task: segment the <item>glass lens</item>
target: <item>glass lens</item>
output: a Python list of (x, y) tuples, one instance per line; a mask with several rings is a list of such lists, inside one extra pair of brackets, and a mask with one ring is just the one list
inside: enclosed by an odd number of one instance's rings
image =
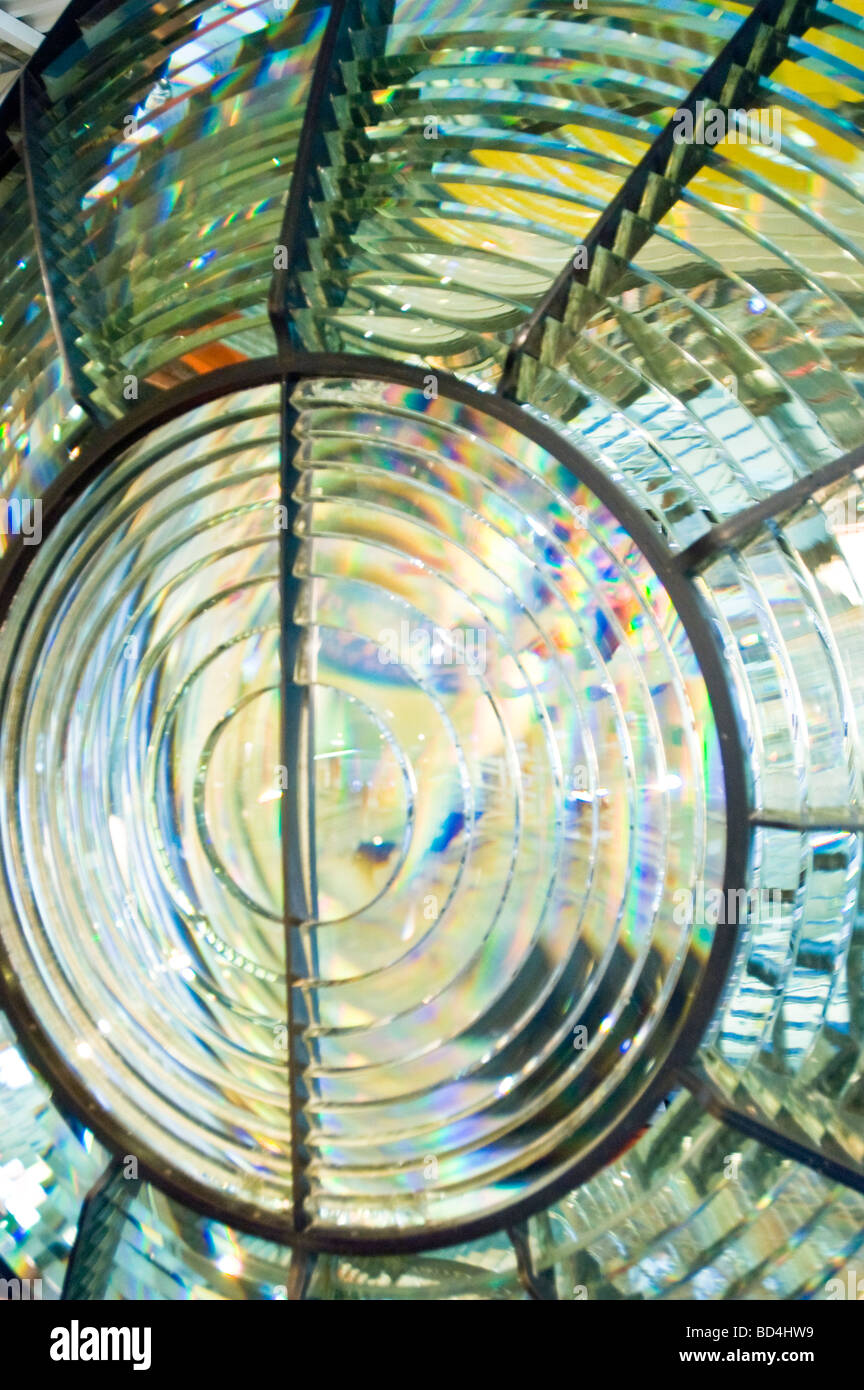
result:
[[(681, 893), (721, 889), (727, 840), (718, 743), (705, 683), (669, 595), (622, 524), (583, 483), (527, 437), (474, 407), (396, 385), (325, 380), (300, 384), (293, 393), (297, 606), (279, 612), (279, 411), (276, 387), (238, 394), (169, 423), (113, 463), (47, 538), (16, 602), (10, 626), (3, 745), (10, 778), (3, 831), (10, 881), (9, 954), (30, 1006), (61, 1055), (113, 1124), (209, 1191), (278, 1216), (293, 1206), (291, 1088), (302, 1110), (311, 1229), (442, 1230), (538, 1193), (627, 1128), (706, 988), (716, 933), (681, 907)], [(281, 838), (299, 792), (300, 762), (282, 753), (280, 625), (301, 630), (289, 689), (307, 688), (312, 742), (311, 894), (306, 921), (284, 918)], [(285, 1028), (287, 920), (295, 1017), (308, 1019), (302, 1066)]]

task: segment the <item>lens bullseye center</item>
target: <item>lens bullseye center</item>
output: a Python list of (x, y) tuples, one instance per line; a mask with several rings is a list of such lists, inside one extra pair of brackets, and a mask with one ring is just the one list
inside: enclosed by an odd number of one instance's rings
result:
[[(319, 920), (334, 920), (360, 911), (385, 891), (403, 860), (409, 837), (410, 778), (405, 759), (373, 711), (356, 698), (324, 685), (313, 689), (315, 716), (315, 853)], [(204, 832), (208, 855), (220, 877), (267, 914), (276, 916), (282, 912), (280, 821), (283, 799), (295, 793), (296, 768), (280, 765), (280, 709), (278, 688), (261, 690), (231, 711), (208, 740), (203, 779)]]

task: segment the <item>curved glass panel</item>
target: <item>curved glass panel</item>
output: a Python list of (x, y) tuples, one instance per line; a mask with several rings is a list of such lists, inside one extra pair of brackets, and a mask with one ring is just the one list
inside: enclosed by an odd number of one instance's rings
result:
[[(395, 386), (323, 380), (294, 390), (301, 607), (295, 616), (306, 629), (296, 677), (312, 687), (315, 903), (298, 931), (305, 970), (293, 983), (308, 1013), (305, 1103), (309, 1228), (447, 1228), (541, 1191), (619, 1130), (667, 1060), (709, 980), (714, 931), (677, 909), (678, 895), (722, 891), (726, 842), (719, 745), (706, 689), (685, 629), (665, 589), (619, 520), (544, 450), (476, 408)], [(2, 751), (9, 772), (2, 834), (9, 892), (3, 940), (28, 1010), (110, 1123), (223, 1200), (226, 1193), (278, 1215), (293, 1203), (291, 1084), (279, 1046), (286, 985), (280, 833), (297, 773), (281, 760), (278, 552), (280, 532), (277, 389), (266, 387), (195, 409), (114, 460), (43, 543), (9, 618)]]
[[(4, 1017), (0, 1039), (0, 1274), (42, 1279), (44, 1297), (287, 1298), (293, 1243), (320, 1249), (304, 1291), (311, 1298), (798, 1299), (829, 1296), (834, 1273), (858, 1275), (862, 1222), (862, 838), (864, 827), (861, 289), (861, 15), (826, 0), (720, 4), (534, 0), (130, 1), (71, 8), (0, 107), (0, 594)], [(131, 1151), (147, 1170), (124, 1186), (116, 1164)]]

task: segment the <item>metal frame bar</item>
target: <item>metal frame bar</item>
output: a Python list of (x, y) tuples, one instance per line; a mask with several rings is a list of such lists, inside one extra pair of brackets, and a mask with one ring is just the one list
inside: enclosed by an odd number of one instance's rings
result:
[[(50, 1077), (64, 1106), (82, 1119), (112, 1153), (136, 1152), (142, 1177), (203, 1215), (291, 1246), (340, 1253), (399, 1253), (440, 1248), (512, 1227), (589, 1178), (616, 1157), (672, 1087), (679, 1068), (695, 1053), (714, 1011), (736, 951), (737, 929), (715, 933), (704, 979), (664, 1059), (620, 1123), (550, 1184), (500, 1210), (453, 1225), (384, 1233), (355, 1228), (317, 1232), (304, 1225), (302, 1213), (295, 1207), (296, 1223), (232, 1197), (216, 1198), (210, 1189), (184, 1173), (166, 1172), (163, 1157), (119, 1126), (114, 1115), (97, 1102), (42, 1029), (0, 943), (0, 1000), (16, 1027), (22, 1047), (38, 1071)], [(635, 503), (621, 491), (605, 471), (542, 422), (510, 402), (439, 371), (438, 394), (509, 425), (555, 458), (575, 479), (584, 483), (623, 525), (667, 589), (692, 646), (707, 688), (720, 740), (728, 823), (724, 884), (727, 891), (744, 883), (750, 847), (749, 792), (743, 736), (722, 650), (697, 586), (681, 572), (667, 546)], [(140, 402), (127, 416), (100, 432), (46, 492), (43, 502), (43, 538), (49, 536), (66, 509), (123, 451), (153, 430), (199, 405), (233, 391), (306, 378), (385, 381), (422, 392), (428, 369), (382, 359), (328, 353), (294, 353), (289, 374), (277, 358), (237, 363)], [(15, 536), (0, 565), (0, 621), (35, 553)], [(291, 476), (290, 448), (284, 449), (283, 495)], [(5, 707), (9, 685), (8, 665), (0, 700)], [(296, 1198), (302, 1199), (302, 1166)]]
[(289, 1269), (286, 1293), (287, 1301), (305, 1301), (317, 1265), (318, 1255), (314, 1252), (303, 1249), (295, 1249), (292, 1253)]
[(792, 483), (719, 523), (678, 554), (678, 563), (684, 573), (693, 574), (700, 572), (724, 550), (741, 549), (755, 537), (763, 526), (793, 512), (812, 498), (815, 493), (828, 486), (851, 478), (858, 469), (864, 468), (864, 445), (860, 445)]
[(283, 218), (279, 244), (287, 249), (287, 266), (274, 269), (268, 297), (268, 310), (280, 360), (287, 363), (293, 350), (304, 350), (290, 316), (292, 310), (302, 308), (303, 299), (296, 277), (298, 269), (310, 269), (306, 253), (307, 242), (316, 232), (311, 202), (321, 192), (317, 165), (327, 162), (328, 154), (324, 133), (333, 97), (344, 92), (341, 74), (341, 61), (349, 55), (350, 25), (368, 15), (377, 27), (385, 26), (392, 16), (393, 0), (334, 0), (317, 54)]
[(737, 1109), (721, 1096), (711, 1080), (702, 1073), (683, 1068), (678, 1076), (682, 1084), (705, 1111), (748, 1138), (756, 1140), (778, 1153), (799, 1163), (826, 1178), (840, 1183), (864, 1195), (864, 1173), (787, 1135), (755, 1114), (748, 1114)]
[(118, 1156), (111, 1159), (99, 1178), (86, 1195), (80, 1210), (76, 1236), (66, 1269), (61, 1296), (62, 1301), (78, 1300), (95, 1301), (104, 1300), (110, 1278), (114, 1256), (121, 1237), (123, 1224), (130, 1204), (140, 1185), (140, 1179), (124, 1177), (122, 1157)]
[(796, 813), (788, 811), (765, 809), (758, 809), (751, 812), (750, 822), (753, 827), (773, 828), (804, 833), (821, 831), (830, 832), (864, 833), (864, 816), (851, 814), (844, 808), (823, 808)]
[(294, 572), (300, 545), (296, 525), (300, 510), (294, 495), (298, 476), (294, 461), (297, 443), (292, 430), (298, 414), (291, 402), (292, 381), (285, 379), (281, 391), (280, 502), (289, 523), (280, 533), (280, 758), (289, 785), (282, 790), (281, 839), (283, 894), (283, 927), (285, 936), (287, 1052), (291, 1140), (292, 1203), (291, 1218), (293, 1230), (299, 1233), (306, 1224), (305, 1199), (309, 1188), (305, 1174), (307, 1164), (305, 1102), (309, 1097), (303, 1076), (309, 1063), (307, 1043), (308, 1010), (298, 983), (308, 973), (298, 929), (318, 915), (315, 863), (314, 772), (311, 698), (308, 689), (295, 682), (295, 671), (301, 652), (304, 630), (293, 618), (302, 587)]
[(534, 1266), (530, 1243), (530, 1231), (527, 1221), (506, 1228), (506, 1233), (512, 1244), (516, 1259), (517, 1274), (520, 1283), (533, 1301), (558, 1301), (554, 1269), (548, 1269), (538, 1272)]
[(315, 158), (321, 139), (321, 124), (324, 106), (333, 77), (338, 45), (349, 0), (334, 0), (317, 54), (284, 212), (279, 244), (287, 248), (288, 267), (274, 269), (268, 299), (268, 310), (280, 358), (284, 359), (295, 345), (288, 316), (290, 305), (289, 293), (295, 266), (311, 228), (310, 197), (312, 180), (315, 174)]

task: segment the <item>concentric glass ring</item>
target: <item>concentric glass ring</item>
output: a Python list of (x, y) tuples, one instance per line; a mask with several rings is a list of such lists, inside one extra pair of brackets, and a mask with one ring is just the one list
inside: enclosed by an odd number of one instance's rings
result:
[[(743, 881), (747, 824), (727, 823), (727, 789), (741, 786), (737, 749), (720, 744), (712, 704), (732, 708), (712, 635), (692, 585), (663, 560), (662, 547), (613, 481), (523, 412), (453, 380), (384, 364), (312, 356), (285, 398), (294, 465), (279, 477), (283, 404), (269, 363), (227, 374), (225, 394), (182, 413), (182, 399), (145, 430), (147, 408), (130, 416), (131, 439), (81, 464), (82, 492), (47, 536), (10, 607), (2, 715), (5, 975), (26, 1037), (114, 1151), (136, 1153), (160, 1185), (252, 1229), (331, 1248), (443, 1242), (538, 1206), (617, 1152), (638, 1130), (711, 1015), (731, 957), (735, 933), (673, 911), (678, 896)], [(284, 701), (303, 703), (305, 746), (287, 746)], [(302, 886), (282, 874), (307, 861)], [(301, 854), (283, 853), (299, 826)]]

